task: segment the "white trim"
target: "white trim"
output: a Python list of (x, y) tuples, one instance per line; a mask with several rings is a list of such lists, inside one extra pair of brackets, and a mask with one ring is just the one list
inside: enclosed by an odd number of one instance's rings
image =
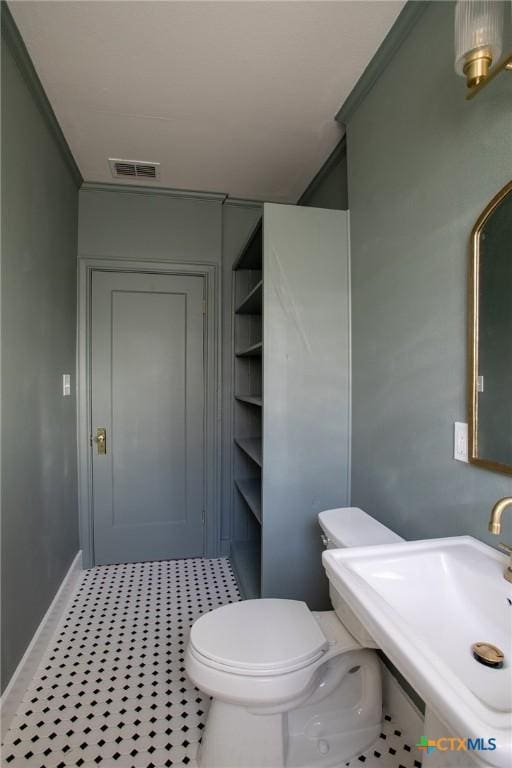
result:
[(409, 743), (414, 744), (418, 743), (421, 737), (424, 733), (424, 716), (407, 694), (391, 671), (381, 662), (383, 701), (383, 708), (385, 713), (390, 715), (397, 723), (406, 735)]
[(77, 585), (82, 568), (82, 554), (79, 550), (71, 564), (57, 592), (34, 634), (32, 639), (10, 680), (2, 696), (0, 703), (1, 733), (5, 734), (42, 659), (48, 647), (50, 641), (69, 603), (71, 596)]

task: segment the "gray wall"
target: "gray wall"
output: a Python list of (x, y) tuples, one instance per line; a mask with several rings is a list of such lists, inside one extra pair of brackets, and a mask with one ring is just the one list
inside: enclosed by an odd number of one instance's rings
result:
[(180, 197), (163, 193), (136, 191), (129, 188), (87, 185), (79, 191), (79, 222), (78, 253), (79, 257), (185, 262), (220, 263), (222, 256), (221, 236), (222, 228), (222, 198), (204, 199)]
[[(352, 501), (408, 539), (469, 534), (496, 545), (497, 539), (486, 532), (490, 507), (500, 496), (512, 494), (512, 478), (453, 461), (453, 421), (466, 421), (466, 291), (468, 268), (468, 240), (472, 226), (484, 206), (512, 176), (512, 78), (503, 74), (471, 102), (464, 102), (464, 81), (453, 73), (453, 4), (432, 2), (348, 124), (348, 155), (351, 233), (353, 329), (353, 398)], [(504, 522), (503, 540), (512, 539), (512, 514)]]
[(222, 512), (221, 527), (222, 549), (223, 554), (229, 554), (232, 531), (233, 476), (232, 472), (233, 430), (233, 388), (232, 384), (233, 346), (233, 313), (232, 308), (233, 264), (246, 243), (251, 232), (264, 211), (262, 205), (242, 205), (226, 202), (223, 206), (223, 226), (222, 249), (223, 270), (222, 283), (223, 304), (222, 311), (223, 334), (222, 355), (223, 380), (222, 395)]
[[(10, 678), (78, 549), (74, 373), (75, 361), (77, 186), (46, 121), (2, 34), (2, 514), (2, 690)], [(61, 374), (72, 373), (72, 396), (62, 398)]]

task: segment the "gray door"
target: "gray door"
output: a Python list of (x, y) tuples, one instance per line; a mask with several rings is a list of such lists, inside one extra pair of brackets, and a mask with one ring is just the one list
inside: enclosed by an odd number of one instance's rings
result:
[(102, 564), (199, 556), (203, 554), (204, 460), (204, 412), (205, 390), (203, 339), (204, 335), (204, 279), (196, 276), (98, 271), (93, 273), (91, 351), (92, 373), (92, 436), (96, 437), (98, 429), (105, 429), (104, 454), (101, 442), (93, 442), (93, 506), (95, 563)]

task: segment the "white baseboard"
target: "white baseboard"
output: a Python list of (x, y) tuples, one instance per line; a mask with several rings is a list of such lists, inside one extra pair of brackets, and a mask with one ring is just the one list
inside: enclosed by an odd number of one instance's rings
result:
[(3, 694), (0, 703), (1, 734), (5, 734), (40, 663), (48, 647), (49, 642), (53, 635), (63, 615), (78, 581), (82, 568), (82, 554), (80, 550), (75, 557), (57, 592), (16, 669)]
[(383, 710), (388, 714), (398, 723), (412, 744), (417, 744), (424, 733), (424, 716), (407, 694), (391, 671), (381, 662), (383, 690)]

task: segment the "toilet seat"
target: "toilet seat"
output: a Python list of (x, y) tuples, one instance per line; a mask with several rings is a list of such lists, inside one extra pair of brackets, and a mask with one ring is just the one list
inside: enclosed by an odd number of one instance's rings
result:
[(319, 624), (304, 602), (279, 599), (258, 599), (229, 604), (201, 617), (192, 627), (190, 638), (190, 652), (196, 659), (212, 669), (231, 674), (255, 677), (279, 676), (308, 667), (322, 657), (329, 647), (329, 643)]

